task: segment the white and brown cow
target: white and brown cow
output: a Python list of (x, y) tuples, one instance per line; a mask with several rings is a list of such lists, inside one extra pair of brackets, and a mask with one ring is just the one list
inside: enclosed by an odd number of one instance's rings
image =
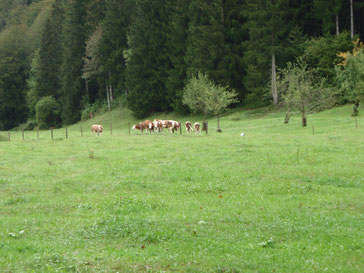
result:
[(153, 124), (154, 132), (158, 131), (159, 133), (163, 130), (163, 126), (161, 120), (154, 119)]
[(196, 123), (194, 123), (195, 134), (200, 134), (200, 125), (197, 121)]
[(98, 136), (102, 134), (103, 130), (103, 126), (101, 125), (95, 124), (91, 126), (91, 134), (95, 135), (96, 133)]
[(149, 120), (145, 120), (144, 123), (146, 124), (147, 128), (146, 128), (148, 132), (152, 133), (151, 132), (153, 131), (154, 127), (154, 126), (153, 122)]
[(190, 121), (186, 121), (185, 126), (187, 134), (188, 133), (192, 133), (190, 132), (194, 131), (192, 125)]
[(168, 120), (168, 128), (171, 133), (173, 133), (179, 129), (180, 127), (180, 122), (172, 120)]
[(135, 130), (140, 130), (142, 132), (149, 127), (148, 126), (145, 122), (141, 122), (138, 124), (133, 125), (132, 129)]

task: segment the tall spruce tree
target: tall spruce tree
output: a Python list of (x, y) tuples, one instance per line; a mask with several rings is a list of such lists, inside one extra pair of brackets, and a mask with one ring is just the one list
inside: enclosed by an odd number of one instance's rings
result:
[(214, 0), (205, 1), (199, 0), (192, 0), (190, 6), (189, 12), (190, 16), (186, 53), (187, 77), (190, 78), (200, 72), (208, 74), (216, 83), (233, 88), (238, 91), (240, 99), (243, 98), (245, 91), (242, 80), (244, 74), (243, 63), (243, 51), (242, 42), (246, 37), (246, 33), (242, 27), (244, 20), (242, 12), (244, 0), (226, 0), (228, 1)]
[[(287, 6), (287, 0), (246, 0), (245, 11), (247, 19), (246, 27), (249, 33), (249, 39), (244, 43), (245, 49), (244, 63), (247, 68), (247, 72), (244, 81), (249, 93), (247, 98), (248, 102), (257, 106), (265, 104), (269, 102), (269, 98), (273, 98), (273, 103), (277, 104), (278, 100), (278, 96), (276, 84), (276, 68), (279, 63), (279, 59), (277, 57), (284, 46), (283, 42), (283, 38), (288, 32), (284, 19)], [(271, 86), (271, 95), (268, 97), (268, 86)]]
[(62, 62), (62, 25), (64, 18), (64, 12), (61, 0), (56, 0), (53, 6), (50, 16), (47, 20), (41, 38), (41, 45), (39, 51), (39, 60), (38, 69), (36, 94), (38, 98), (45, 96), (52, 96), (58, 100), (60, 97), (61, 82), (60, 75), (60, 70)]
[(183, 105), (182, 100), (183, 91), (186, 81), (186, 65), (185, 56), (187, 43), (188, 29), (189, 16), (188, 16), (190, 0), (169, 0), (167, 5), (170, 11), (170, 17), (168, 27), (167, 44), (168, 54), (171, 65), (167, 72), (168, 74), (166, 85), (170, 97), (169, 101), (172, 101), (172, 106), (175, 111), (180, 112), (187, 112), (187, 107)]
[(187, 78), (191, 78), (200, 72), (206, 74), (218, 84), (227, 85), (226, 78), (227, 64), (224, 59), (225, 48), (224, 29), (223, 19), (224, 17), (222, 0), (191, 0), (190, 9), (189, 13), (190, 17), (186, 52)]
[(244, 50), (243, 43), (248, 37), (247, 31), (243, 27), (245, 20), (243, 13), (243, 9), (245, 0), (225, 0), (223, 3), (224, 17), (223, 21), (224, 25), (225, 45), (225, 52), (223, 57), (226, 64), (226, 85), (235, 90), (238, 95), (238, 99), (242, 101), (246, 94), (246, 89), (243, 83), (243, 77), (245, 73), (243, 58)]
[(137, 7), (135, 16), (130, 28), (129, 41), (129, 48), (127, 52), (126, 84), (128, 91), (127, 99), (129, 108), (134, 112), (135, 116), (142, 117), (157, 111), (170, 111), (172, 102), (167, 93), (166, 83), (168, 76), (167, 72), (170, 66), (170, 62), (168, 57), (166, 44), (167, 34), (167, 23), (168, 13), (165, 4), (166, 0), (145, 0), (143, 1), (137, 1)]
[(26, 88), (26, 80), (30, 67), (30, 49), (27, 40), (27, 33), (28, 29), (24, 26), (15, 26), (7, 29), (0, 34), (0, 117), (0, 130), (7, 130), (12, 128), (25, 121), (27, 117), (26, 96), (25, 92)]
[(340, 31), (339, 26), (339, 13), (341, 8), (342, 0), (314, 0), (314, 10), (316, 18), (320, 19), (321, 20), (322, 34), (332, 34), (336, 33), (338, 35)]
[(83, 56), (85, 55), (85, 50), (88, 30), (86, 22), (87, 16), (87, 0), (70, 0), (63, 33), (64, 49), (62, 71), (62, 116), (64, 124), (70, 124), (76, 122), (80, 119), (81, 101), (82, 98), (85, 93), (84, 83), (82, 79)]
[[(124, 56), (124, 51), (128, 48), (127, 35), (131, 22), (132, 15), (135, 9), (135, 0), (106, 0), (105, 16), (101, 25), (103, 34), (99, 46), (99, 60), (102, 65), (100, 73), (102, 74), (99, 80), (100, 87), (102, 86), (101, 90), (105, 90), (105, 83), (113, 88), (113, 94), (117, 96), (125, 92), (125, 76), (126, 64)], [(101, 91), (103, 95), (107, 93)]]

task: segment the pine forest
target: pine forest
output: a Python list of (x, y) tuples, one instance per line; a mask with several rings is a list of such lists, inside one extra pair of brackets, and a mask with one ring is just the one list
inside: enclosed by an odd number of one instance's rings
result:
[[(29, 130), (37, 126), (46, 129), (76, 123), (102, 108), (128, 107), (137, 118), (143, 118), (157, 112), (173, 112), (187, 114), (193, 111), (185, 102), (184, 93), (191, 79), (201, 79), (205, 76), (216, 85), (235, 93), (236, 97), (229, 106), (255, 108), (270, 105), (299, 109), (298, 96), (305, 96), (305, 103), (315, 96), (321, 110), (331, 106), (352, 103), (355, 109), (364, 97), (364, 21), (364, 0), (115, 0), (0, 0), (0, 130), (8, 130), (21, 126)], [(40, 122), (43, 115), (47, 115), (47, 122)], [(307, 104), (306, 111), (311, 109)]]

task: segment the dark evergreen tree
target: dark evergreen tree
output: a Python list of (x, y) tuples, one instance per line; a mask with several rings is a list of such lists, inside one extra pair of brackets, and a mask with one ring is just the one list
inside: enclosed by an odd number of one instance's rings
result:
[(101, 65), (101, 76), (99, 80), (100, 88), (102, 94), (106, 94), (104, 89), (106, 84), (110, 85), (113, 89), (113, 94), (117, 96), (125, 92), (126, 88), (125, 83), (125, 74), (126, 64), (124, 56), (124, 51), (128, 48), (127, 33), (130, 27), (132, 15), (135, 9), (135, 0), (106, 0), (106, 4), (105, 17), (101, 25), (103, 32), (99, 47), (99, 58)]
[(314, 9), (315, 17), (321, 20), (321, 24), (322, 32), (323, 35), (328, 34), (339, 34), (340, 30), (339, 25), (339, 13), (341, 8), (342, 0), (314, 0)]
[(167, 72), (170, 66), (166, 45), (166, 37), (168, 29), (167, 24), (168, 15), (165, 4), (165, 0), (146, 0), (144, 1), (137, 1), (137, 7), (135, 16), (130, 28), (129, 41), (129, 48), (127, 52), (126, 84), (128, 91), (127, 99), (129, 107), (137, 117), (142, 117), (157, 111), (170, 111), (172, 102), (167, 93), (166, 84), (168, 76)]
[(191, 0), (169, 0), (167, 5), (170, 9), (170, 16), (168, 28), (168, 36), (167, 44), (168, 54), (171, 65), (168, 71), (168, 76), (166, 86), (168, 90), (169, 101), (172, 101), (172, 106), (175, 111), (182, 113), (188, 111), (187, 107), (182, 104), (183, 89), (186, 82), (186, 66), (185, 57), (187, 42), (186, 44), (188, 33), (187, 34), (189, 18), (188, 13)]
[(30, 67), (30, 54), (29, 47), (27, 43), (27, 29), (23, 26), (16, 26), (8, 29), (1, 33), (0, 38), (0, 121), (0, 130), (8, 130), (18, 125), (26, 120), (27, 116), (26, 97), (25, 95), (27, 74), (28, 74)]
[(88, 30), (86, 22), (87, 20), (87, 6), (88, 0), (70, 0), (63, 33), (64, 45), (64, 49), (62, 71), (62, 116), (64, 124), (70, 124), (76, 122), (80, 119), (81, 102), (82, 98), (85, 94), (84, 82), (82, 79), (83, 56), (85, 55), (85, 50)]
[(187, 78), (191, 78), (200, 72), (208, 75), (215, 82), (222, 85), (227, 85), (228, 83), (226, 75), (227, 67), (226, 59), (224, 61), (225, 47), (224, 26), (223, 22), (224, 16), (223, 5), (221, 0), (191, 0), (190, 9), (189, 13), (190, 17), (186, 52)]
[[(276, 67), (282, 65), (278, 56), (284, 47), (283, 41), (288, 32), (287, 26), (284, 20), (287, 10), (287, 0), (246, 0), (245, 13), (247, 20), (246, 26), (249, 33), (249, 39), (244, 43), (245, 47), (244, 56), (244, 63), (247, 69), (244, 81), (248, 91), (248, 95), (247, 100), (249, 104), (256, 106), (268, 104), (272, 97), (275, 104), (278, 102), (277, 91), (275, 83), (275, 72)], [(271, 86), (271, 95), (269, 95), (269, 86)]]
[(58, 100), (60, 97), (61, 82), (60, 75), (60, 70), (62, 62), (62, 25), (64, 18), (64, 12), (61, 0), (56, 0), (49, 18), (47, 20), (41, 38), (41, 44), (39, 52), (39, 58), (37, 82), (37, 88), (36, 90), (38, 98), (45, 96), (52, 96)]
[(243, 83), (243, 79), (245, 72), (243, 58), (244, 52), (243, 43), (248, 37), (248, 33), (243, 27), (245, 21), (243, 13), (243, 9), (245, 0), (223, 0), (224, 19), (223, 20), (224, 24), (225, 46), (225, 53), (223, 57), (227, 65), (226, 67), (227, 71), (226, 72), (227, 80), (226, 84), (232, 88), (237, 92), (239, 101), (242, 101), (246, 94), (246, 89)]
[(241, 100), (244, 95), (245, 89), (243, 85), (242, 80), (244, 74), (243, 63), (243, 50), (242, 43), (246, 37), (246, 33), (242, 27), (244, 20), (242, 12), (244, 0), (226, 0), (228, 1), (214, 0), (205, 1), (197, 0), (192, 0), (189, 13), (190, 18), (186, 53), (187, 73), (188, 79), (199, 72), (208, 74), (216, 83), (233, 88), (238, 92)]

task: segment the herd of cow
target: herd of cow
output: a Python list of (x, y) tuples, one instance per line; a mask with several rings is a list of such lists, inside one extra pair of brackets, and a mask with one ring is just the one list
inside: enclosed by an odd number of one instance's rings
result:
[[(143, 132), (145, 130), (149, 132), (158, 132), (158, 133), (162, 132), (164, 128), (168, 129), (170, 131), (169, 132), (173, 133), (177, 131), (181, 127), (181, 123), (177, 121), (171, 120), (163, 120), (155, 119), (154, 121), (146, 120), (137, 124), (136, 124), (131, 128), (134, 129), (139, 130)], [(186, 132), (190, 134), (193, 130), (197, 134), (201, 133), (200, 132), (200, 125), (197, 121), (194, 125), (193, 127), (191, 122), (187, 121), (185, 124)]]
[[(158, 133), (162, 132), (164, 128), (168, 129), (171, 133), (177, 132), (177, 130), (181, 128), (181, 123), (177, 121), (171, 120), (160, 120), (155, 119), (154, 121), (146, 120), (137, 124), (133, 125), (132, 129), (140, 130), (142, 133), (145, 129), (148, 132), (158, 132)], [(191, 132), (195, 131), (195, 134), (200, 134), (200, 124), (196, 121), (192, 127), (192, 122), (188, 121), (185, 124), (185, 128), (187, 133), (191, 133)], [(94, 134), (101, 135), (103, 131), (103, 126), (101, 125), (95, 124), (91, 126), (91, 133)]]

